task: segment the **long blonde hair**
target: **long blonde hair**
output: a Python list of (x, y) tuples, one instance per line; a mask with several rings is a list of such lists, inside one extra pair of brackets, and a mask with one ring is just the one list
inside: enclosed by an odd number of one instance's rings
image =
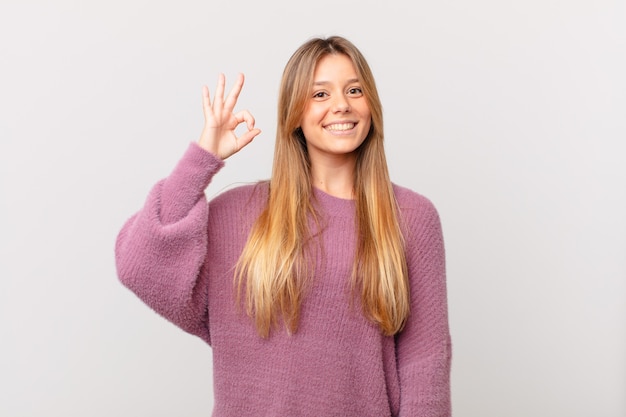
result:
[(244, 294), (247, 313), (254, 318), (258, 333), (263, 337), (268, 337), (271, 328), (282, 319), (289, 332), (297, 331), (301, 305), (312, 263), (311, 236), (308, 218), (318, 219), (312, 200), (312, 188), (310, 164), (305, 140), (299, 126), (312, 87), (315, 68), (320, 59), (329, 54), (344, 54), (353, 62), (371, 113), (371, 128), (364, 142), (357, 150), (357, 158), (354, 175), (354, 188), (358, 241), (353, 265), (352, 282), (353, 293), (359, 293), (363, 312), (368, 319), (377, 324), (385, 335), (393, 335), (401, 330), (409, 314), (409, 288), (403, 238), (396, 201), (389, 176), (383, 144), (383, 127), (382, 108), (372, 73), (365, 59), (358, 49), (345, 38), (335, 36), (326, 39), (314, 38), (302, 45), (290, 58), (283, 73), (279, 94), (277, 130), (272, 175), (270, 180), (267, 205), (253, 226), (238, 263), (235, 275), (238, 304)]

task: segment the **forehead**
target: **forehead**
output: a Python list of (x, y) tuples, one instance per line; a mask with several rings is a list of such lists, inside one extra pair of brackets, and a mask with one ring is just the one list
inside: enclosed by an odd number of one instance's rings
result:
[(315, 67), (313, 78), (314, 83), (323, 82), (338, 81), (348, 79), (354, 79), (358, 78), (356, 69), (351, 59), (347, 56), (343, 54), (327, 54), (318, 61)]

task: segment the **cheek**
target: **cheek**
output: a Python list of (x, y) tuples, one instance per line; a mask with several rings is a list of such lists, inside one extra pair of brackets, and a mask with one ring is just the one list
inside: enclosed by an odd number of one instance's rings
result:
[(370, 115), (368, 113), (367, 118), (364, 127), (365, 135), (367, 135), (371, 129), (372, 124), (372, 120)]
[(325, 113), (323, 109), (318, 107), (313, 107), (308, 109), (306, 113), (303, 116), (303, 123), (308, 124), (316, 124), (320, 123), (323, 118)]

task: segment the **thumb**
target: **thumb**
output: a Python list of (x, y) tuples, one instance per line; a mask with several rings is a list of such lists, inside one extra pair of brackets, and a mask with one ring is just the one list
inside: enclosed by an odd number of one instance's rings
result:
[(239, 146), (239, 149), (241, 149), (247, 145), (257, 136), (261, 133), (261, 129), (255, 128), (246, 132), (239, 137), (237, 141)]

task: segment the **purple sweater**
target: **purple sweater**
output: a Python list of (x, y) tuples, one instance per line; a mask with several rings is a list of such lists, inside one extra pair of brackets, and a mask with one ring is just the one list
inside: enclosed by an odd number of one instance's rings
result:
[(193, 142), (170, 176), (152, 189), (142, 210), (129, 219), (120, 232), (116, 244), (116, 262), (120, 280), (154, 310), (184, 330), (205, 340), (213, 349), (214, 417), (270, 416), (353, 417), (416, 416), (450, 416), (450, 369), (451, 349), (447, 313), (444, 250), (440, 221), (436, 210), (429, 200), (405, 188), (394, 186), (404, 226), (411, 293), (411, 314), (402, 332), (393, 337), (383, 336), (377, 327), (365, 319), (357, 303), (350, 304), (349, 285), (355, 247), (355, 209), (353, 201), (337, 198), (315, 189), (314, 194), (323, 217), (323, 255), (317, 260), (311, 285), (303, 302), (298, 331), (290, 336), (283, 328), (273, 330), (267, 340), (258, 336), (253, 321), (237, 308), (234, 301), (233, 271), (250, 229), (266, 202), (267, 186), (263, 183), (232, 189), (207, 202), (203, 191), (224, 163)]

